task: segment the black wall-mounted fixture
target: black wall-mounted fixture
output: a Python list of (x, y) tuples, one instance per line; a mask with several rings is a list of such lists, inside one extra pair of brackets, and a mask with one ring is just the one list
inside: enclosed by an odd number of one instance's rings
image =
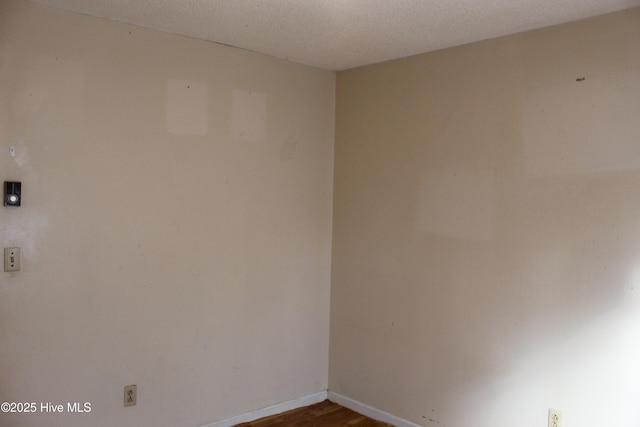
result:
[(4, 181), (4, 206), (21, 206), (21, 182), (14, 182)]

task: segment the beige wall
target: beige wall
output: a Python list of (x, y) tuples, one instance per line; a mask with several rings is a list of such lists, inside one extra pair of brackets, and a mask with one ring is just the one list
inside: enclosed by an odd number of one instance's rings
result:
[[(23, 272), (2, 273), (0, 287), (0, 401), (92, 402), (89, 415), (0, 415), (1, 426), (196, 426), (326, 389), (334, 391), (425, 426), (485, 427), (545, 425), (547, 408), (556, 406), (565, 413), (565, 427), (607, 425), (638, 427), (640, 390), (640, 183), (640, 8), (591, 20), (338, 73), (330, 373), (328, 368), (334, 93), (334, 74), (227, 47), (43, 8), (19, 0), (0, 2), (0, 180), (21, 180), (25, 190), (21, 209), (0, 208), (0, 243), (23, 248)], [(137, 407), (122, 408), (122, 386), (133, 383), (140, 387)]]
[[(23, 206), (17, 209), (0, 207), (0, 247), (22, 247), (23, 272), (0, 274), (0, 401), (45, 402), (92, 402), (90, 415), (0, 415), (2, 427), (59, 426), (196, 426), (327, 389), (335, 74), (237, 49), (44, 8), (20, 1), (0, 1), (0, 180), (20, 180), (23, 184)], [(138, 406), (123, 408), (123, 385), (138, 385)], [(10, 157), (9, 146), (15, 146), (18, 155)]]
[(546, 425), (549, 406), (565, 412), (565, 427), (612, 425), (630, 427), (640, 426), (640, 197), (640, 8), (585, 21), (338, 73), (337, 87), (330, 365), (329, 389), (424, 426), (479, 427), (538, 427)]

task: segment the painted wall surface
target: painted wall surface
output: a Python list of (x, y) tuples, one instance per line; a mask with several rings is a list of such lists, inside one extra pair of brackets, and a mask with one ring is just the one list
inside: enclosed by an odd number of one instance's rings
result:
[[(21, 1), (0, 1), (0, 180), (22, 180), (24, 201), (19, 209), (0, 208), (0, 244), (22, 248), (22, 272), (0, 274), (0, 401), (37, 402), (37, 414), (0, 414), (2, 427), (67, 426), (197, 426), (327, 389), (335, 74), (237, 49), (40, 7)], [(40, 403), (90, 402), (89, 414), (49, 414), (40, 412)], [(137, 383), (138, 405), (123, 408), (123, 386)]]
[(424, 426), (455, 427), (546, 426), (549, 407), (563, 411), (565, 427), (640, 426), (640, 120), (640, 8), (584, 21), (343, 72), (337, 78), (330, 365), (330, 390)]

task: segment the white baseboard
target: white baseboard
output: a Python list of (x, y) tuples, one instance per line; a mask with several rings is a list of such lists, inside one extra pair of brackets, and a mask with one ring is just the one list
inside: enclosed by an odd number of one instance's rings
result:
[(421, 426), (383, 411), (377, 409), (362, 403), (346, 397), (334, 392), (328, 391), (327, 396), (329, 400), (354, 411), (373, 419), (391, 424), (400, 427), (423, 427)]
[(240, 423), (253, 421), (260, 418), (269, 416), (306, 406), (321, 402), (327, 399), (327, 391), (325, 390), (320, 392), (310, 395), (289, 401), (267, 407), (254, 411), (229, 418), (204, 425), (200, 427), (230, 427)]

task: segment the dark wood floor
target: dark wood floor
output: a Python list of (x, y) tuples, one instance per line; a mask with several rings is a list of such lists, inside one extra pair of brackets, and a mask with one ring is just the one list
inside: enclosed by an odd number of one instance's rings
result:
[(325, 401), (312, 405), (283, 413), (267, 417), (251, 422), (239, 424), (233, 427), (341, 427), (345, 426), (356, 427), (388, 427), (392, 425), (377, 421), (343, 407), (335, 403), (325, 400)]

